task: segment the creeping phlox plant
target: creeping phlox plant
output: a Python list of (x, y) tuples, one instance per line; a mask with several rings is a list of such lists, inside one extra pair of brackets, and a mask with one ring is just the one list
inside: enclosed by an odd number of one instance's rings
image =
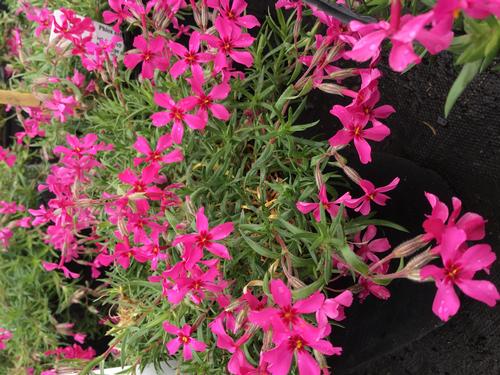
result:
[[(478, 213), (461, 213), (461, 200), (453, 197), (452, 210), (434, 194), (426, 193), (430, 206), (421, 234), (397, 246), (381, 235), (384, 226), (400, 229), (399, 225), (373, 218), (373, 210), (386, 204), (399, 182), (398, 176), (381, 187), (360, 176), (340, 153), (353, 145), (362, 164), (371, 163), (371, 145), (388, 137), (391, 131), (385, 122), (395, 108), (381, 103), (378, 85), (382, 73), (376, 68), (384, 39), (390, 39), (389, 64), (397, 72), (421, 61), (413, 49), (417, 42), (433, 54), (448, 48), (453, 38), (453, 23), (458, 15), (495, 24), (500, 9), (498, 1), (438, 0), (433, 8), (417, 15), (405, 14), (401, 1), (392, 1), (390, 20), (366, 25), (355, 21), (346, 25), (302, 1), (278, 0), (273, 15), (260, 20), (247, 12), (244, 0), (111, 0), (104, 10), (91, 1), (83, 3), (24, 1), (17, 5), (18, 20), (4, 23), (11, 36), (5, 43), (9, 87), (33, 91), (41, 106), (11, 108), (23, 129), (15, 134), (15, 145), (0, 152), (7, 175), (1, 193), (10, 199), (0, 202), (2, 263), (15, 262), (29, 247), (32, 272), (52, 280), (59, 299), (67, 308), (79, 303), (105, 327), (111, 340), (106, 350), (95, 351), (89, 344), (80, 321), (69, 313), (64, 324), (57, 322), (46, 303), (49, 318), (40, 325), (40, 336), (52, 325), (59, 335), (49, 340), (17, 339), (24, 331), (14, 318), (0, 322), (1, 367), (52, 375), (65, 366), (75, 366), (85, 373), (100, 364), (142, 365), (167, 361), (182, 373), (247, 374), (329, 374), (327, 356), (340, 355), (343, 349), (334, 345), (336, 322), (344, 319), (355, 298), (390, 298), (389, 283), (396, 278), (435, 283), (437, 291), (432, 310), (444, 322), (457, 313), (460, 303), (457, 290), (492, 307), (500, 297), (496, 287), (476, 273), (487, 271), (496, 258), (489, 245), (480, 242), (485, 238), (485, 221)], [(349, 105), (332, 104), (331, 114), (343, 124), (327, 142), (304, 139), (297, 133), (315, 125), (302, 121), (308, 93), (315, 89), (352, 99)], [(117, 35), (100, 38), (92, 19), (111, 25)], [(20, 296), (11, 295), (0, 309), (0, 316), (11, 316)], [(122, 55), (117, 48), (123, 30), (132, 47)], [(2, 290), (11, 288), (2, 276)]]

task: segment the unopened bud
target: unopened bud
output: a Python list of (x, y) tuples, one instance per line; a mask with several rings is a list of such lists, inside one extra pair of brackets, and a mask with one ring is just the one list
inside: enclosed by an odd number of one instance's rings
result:
[(424, 240), (424, 235), (420, 235), (416, 237), (401, 244), (394, 249), (393, 254), (394, 257), (399, 258), (405, 257), (411, 255), (426, 245), (429, 242)]
[(343, 79), (355, 76), (354, 69), (340, 69), (342, 70), (335, 71), (329, 74), (328, 77), (331, 79)]
[(145, 199), (146, 196), (144, 192), (136, 192), (129, 195), (128, 196), (129, 201), (136, 201), (141, 199)]
[(347, 177), (355, 183), (359, 185), (362, 178), (361, 177), (355, 170), (350, 167), (344, 165), (343, 170)]
[(345, 88), (343, 87), (335, 84), (329, 83), (323, 83), (318, 86), (318, 89), (324, 92), (331, 94), (337, 95), (341, 95), (342, 91)]
[(426, 265), (431, 261), (437, 257), (429, 251), (431, 250), (427, 250), (422, 253), (417, 255), (410, 260), (405, 267), (401, 272), (407, 278), (414, 281), (419, 281), (417, 282), (423, 281), (420, 276), (420, 271), (422, 267)]

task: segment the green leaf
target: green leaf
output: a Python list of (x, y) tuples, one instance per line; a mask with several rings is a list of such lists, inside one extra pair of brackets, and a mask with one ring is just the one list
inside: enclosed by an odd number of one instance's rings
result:
[(321, 277), (314, 282), (313, 283), (298, 289), (293, 290), (292, 293), (294, 300), (297, 300), (306, 298), (323, 287), (324, 283), (324, 279)]
[(468, 63), (464, 65), (459, 75), (453, 84), (448, 94), (445, 106), (445, 117), (449, 117), (448, 116), (451, 110), (459, 97), (467, 86), (473, 79), (479, 71), (482, 61), (479, 60), (474, 62)]
[(266, 258), (277, 259), (281, 256), (279, 255), (281, 254), (275, 253), (265, 248), (254, 241), (240, 232), (244, 240), (251, 248), (254, 251), (260, 255), (266, 257)]
[(355, 254), (347, 244), (346, 242), (339, 250), (340, 250), (341, 254), (345, 261), (359, 273), (363, 275), (367, 275), (369, 271), (369, 267), (362, 261), (360, 257)]

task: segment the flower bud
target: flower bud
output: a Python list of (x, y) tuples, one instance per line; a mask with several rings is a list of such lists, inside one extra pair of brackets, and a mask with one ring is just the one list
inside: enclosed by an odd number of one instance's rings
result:
[(405, 257), (411, 255), (426, 245), (429, 242), (424, 240), (424, 235), (420, 235), (403, 243), (396, 247), (393, 252), (393, 257), (400, 258)]
[(343, 87), (332, 83), (323, 83), (318, 86), (318, 89), (324, 92), (331, 94), (337, 95), (341, 95), (341, 94)]

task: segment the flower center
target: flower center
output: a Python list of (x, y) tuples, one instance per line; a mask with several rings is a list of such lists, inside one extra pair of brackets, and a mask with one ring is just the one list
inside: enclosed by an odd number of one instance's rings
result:
[(197, 245), (200, 247), (205, 247), (208, 242), (210, 241), (211, 237), (206, 231), (201, 231), (197, 239)]
[(360, 125), (356, 125), (354, 129), (354, 136), (359, 137), (362, 131), (362, 127)]
[(286, 307), (281, 311), (280, 315), (282, 319), (285, 323), (289, 324), (293, 323), (296, 319), (296, 313), (293, 308), (292, 309), (289, 305), (288, 307)]
[(196, 62), (196, 56), (193, 52), (189, 52), (185, 57), (185, 61), (189, 64), (192, 64)]
[(181, 121), (183, 120), (183, 113), (180, 109), (176, 108), (172, 111), (173, 118), (174, 117), (176, 120)]
[(452, 281), (456, 279), (459, 275), (461, 269), (462, 268), (458, 265), (455, 264), (448, 267), (447, 267), (446, 271), (446, 275), (448, 279)]
[(190, 343), (189, 342), (190, 340), (188, 336), (182, 335), (180, 337), (180, 341), (184, 344)]
[(225, 52), (227, 53), (231, 51), (232, 47), (232, 45), (229, 40), (224, 40), (222, 44), (222, 45), (221, 49)]
[(291, 337), (289, 340), (289, 345), (290, 349), (295, 350), (302, 351), (300, 350), (305, 350), (306, 343), (305, 340), (304, 341), (302, 337), (296, 335), (296, 336)]
[(145, 52), (143, 55), (143, 60), (147, 62), (151, 60), (152, 58), (152, 54), (149, 52)]
[(229, 10), (226, 15), (228, 19), (232, 20), (236, 19), (236, 17), (234, 13), (230, 10)]

